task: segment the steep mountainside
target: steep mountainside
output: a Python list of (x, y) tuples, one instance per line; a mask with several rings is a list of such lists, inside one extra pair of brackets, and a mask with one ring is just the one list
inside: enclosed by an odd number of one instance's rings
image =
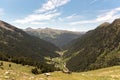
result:
[(69, 47), (68, 52), (63, 56), (68, 59), (69, 59), (67, 63), (67, 66), (70, 70), (75, 71), (82, 71), (94, 69), (105, 67), (116, 65), (120, 65), (120, 19), (116, 19), (113, 23), (110, 24), (105, 22), (106, 23), (104, 23), (99, 26), (94, 30), (92, 30), (88, 32), (80, 38), (76, 39), (74, 43), (74, 44), (71, 45), (71, 47)]
[(25, 57), (32, 59), (32, 61), (36, 61), (35, 60), (39, 62), (40, 62), (44, 61), (44, 57), (47, 56), (54, 57), (59, 56), (54, 52), (60, 49), (57, 48), (57, 47), (50, 43), (46, 41), (40, 39), (36, 37), (29, 35), (25, 32), (5, 22), (1, 21), (0, 22), (0, 55), (4, 55), (11, 56), (17, 59), (18, 58), (24, 58), (22, 57), (26, 58)]
[(51, 28), (39, 29), (41, 28), (37, 29), (27, 28), (25, 31), (29, 34), (40, 38), (41, 39), (48, 41), (52, 43), (61, 48), (65, 45), (72, 41), (72, 40), (77, 38), (81, 36), (81, 35), (85, 33), (81, 32), (75, 32), (62, 30), (50, 29)]

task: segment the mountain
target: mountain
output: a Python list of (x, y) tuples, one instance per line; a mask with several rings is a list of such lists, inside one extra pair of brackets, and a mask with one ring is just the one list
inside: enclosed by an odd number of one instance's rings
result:
[[(11, 62), (11, 58), (13, 61), (18, 60), (15, 62), (17, 62), (21, 63), (19, 59), (21, 59), (26, 62), (26, 61), (30, 61), (30, 60), (34, 62), (36, 61), (37, 62), (45, 62), (44, 57), (50, 56), (51, 57), (55, 57), (60, 56), (54, 52), (59, 50), (58, 47), (57, 47), (51, 43), (48, 42), (40, 39), (36, 37), (32, 36), (28, 34), (22, 30), (15, 27), (3, 21), (0, 21), (0, 59), (7, 60), (8, 58)], [(33, 62), (32, 64), (34, 64)]]
[(71, 45), (70, 46), (68, 50), (65, 54), (64, 57), (69, 60), (67, 62), (67, 67), (72, 71), (84, 71), (88, 70), (101, 68), (115, 65), (120, 65), (120, 19), (116, 19), (116, 20), (111, 23), (111, 24), (106, 22), (102, 24), (99, 26), (94, 30), (89, 31), (81, 37), (75, 40), (75, 42)]
[(42, 28), (34, 29), (30, 28), (26, 28), (25, 31), (29, 34), (40, 38), (41, 39), (45, 40), (54, 44), (58, 47), (61, 48), (63, 48), (64, 45), (66, 45), (74, 39), (78, 38), (79, 37), (85, 33), (83, 32), (71, 32), (73, 31), (60, 30), (48, 28), (40, 29)]

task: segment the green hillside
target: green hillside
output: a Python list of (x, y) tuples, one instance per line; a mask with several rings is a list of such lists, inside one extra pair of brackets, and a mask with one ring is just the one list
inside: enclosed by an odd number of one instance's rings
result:
[(106, 22), (97, 27), (95, 30), (92, 30), (88, 32), (81, 37), (75, 40), (75, 42), (68, 48), (68, 52), (64, 55), (65, 58), (69, 58), (69, 59), (67, 63), (67, 67), (72, 71), (84, 71), (94, 69), (102, 68), (115, 65), (120, 65), (120, 24), (119, 26), (120, 22), (120, 19), (116, 19), (113, 23), (109, 24), (111, 23), (106, 23)]
[(46, 62), (44, 58), (45, 57), (49, 56), (51, 57), (55, 57), (60, 56), (54, 52), (60, 49), (58, 48), (53, 44), (46, 41), (40, 39), (36, 37), (32, 36), (28, 34), (22, 30), (15, 27), (14, 26), (7, 23), (3, 21), (0, 21), (0, 60), (6, 61), (10, 61), (21, 64), (26, 65), (26, 64), (29, 65), (36, 66), (40, 68), (44, 68), (44, 70), (42, 71), (49, 70), (50, 70), (50, 66), (46, 64)]
[(49, 56), (54, 57), (59, 55), (55, 54), (55, 51), (58, 50), (59, 50), (56, 46), (51, 43), (48, 42), (40, 39), (36, 37), (29, 35), (25, 32), (20, 29), (17, 28), (12, 25), (9, 24), (3, 21), (0, 21), (0, 53), (3, 53), (16, 56), (16, 55), (19, 56), (27, 56), (38, 59), (39, 58), (43, 58), (45, 56)]
[[(58, 71), (50, 73), (52, 75), (48, 77), (47, 77), (43, 74), (35, 75), (31, 73), (31, 69), (34, 67), (29, 66), (25, 65), (27, 66), (22, 66), (22, 65), (9, 62), (1, 61), (0, 62), (0, 63), (3, 62), (3, 68), (4, 68), (3, 70), (0, 65), (0, 69), (0, 80), (120, 80), (120, 66), (117, 66), (106, 68), (101, 69), (92, 71), (84, 72), (77, 73), (67, 74), (60, 72), (56, 72)], [(11, 67), (9, 67), (9, 64), (11, 64)]]

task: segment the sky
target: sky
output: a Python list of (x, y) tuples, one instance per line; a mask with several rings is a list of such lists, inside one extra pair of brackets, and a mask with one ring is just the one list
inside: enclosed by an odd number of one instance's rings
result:
[(6, 21), (7, 22), (21, 29), (24, 29), (28, 27), (35, 28), (33, 29), (40, 28), (50, 28), (66, 30), (75, 31), (88, 31), (96, 28), (96, 27), (104, 22), (112, 22), (114, 19), (119, 18), (120, 18), (120, 0), (1, 0), (0, 3), (0, 20)]

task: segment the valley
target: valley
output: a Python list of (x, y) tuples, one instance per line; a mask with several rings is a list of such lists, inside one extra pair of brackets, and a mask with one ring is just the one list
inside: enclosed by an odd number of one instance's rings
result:
[[(26, 32), (13, 26), (13, 25), (7, 23), (3, 21), (0, 21), (0, 59), (2, 63), (1, 62), (0, 69), (0, 75), (1, 73), (0, 79), (4, 80), (8, 79), (13, 80), (11, 79), (24, 80), (53, 80), (82, 80), (119, 80), (120, 78), (119, 72), (120, 66), (119, 68), (120, 62), (120, 43), (119, 45), (120, 39), (119, 40), (120, 34), (120, 26), (119, 28), (120, 19), (116, 19), (111, 23), (106, 23), (106, 22), (100, 25), (95, 29), (87, 32), (79, 36), (79, 38), (73, 39), (64, 46), (66, 47), (62, 49), (49, 41), (46, 41), (38, 36), (26, 33)], [(45, 73), (50, 73), (49, 77), (45, 76)], [(63, 33), (67, 33), (63, 31), (62, 30), (60, 34), (64, 35)], [(47, 36), (51, 37), (48, 35), (54, 33), (48, 33), (47, 31)], [(19, 74), (16, 77), (15, 74)], [(49, 29), (46, 30), (49, 31)], [(74, 34), (73, 31), (72, 34)], [(54, 31), (53, 29), (52, 32)], [(67, 37), (66, 40), (68, 39)]]
[(120, 0), (1, 0), (0, 3), (0, 80), (120, 80)]

